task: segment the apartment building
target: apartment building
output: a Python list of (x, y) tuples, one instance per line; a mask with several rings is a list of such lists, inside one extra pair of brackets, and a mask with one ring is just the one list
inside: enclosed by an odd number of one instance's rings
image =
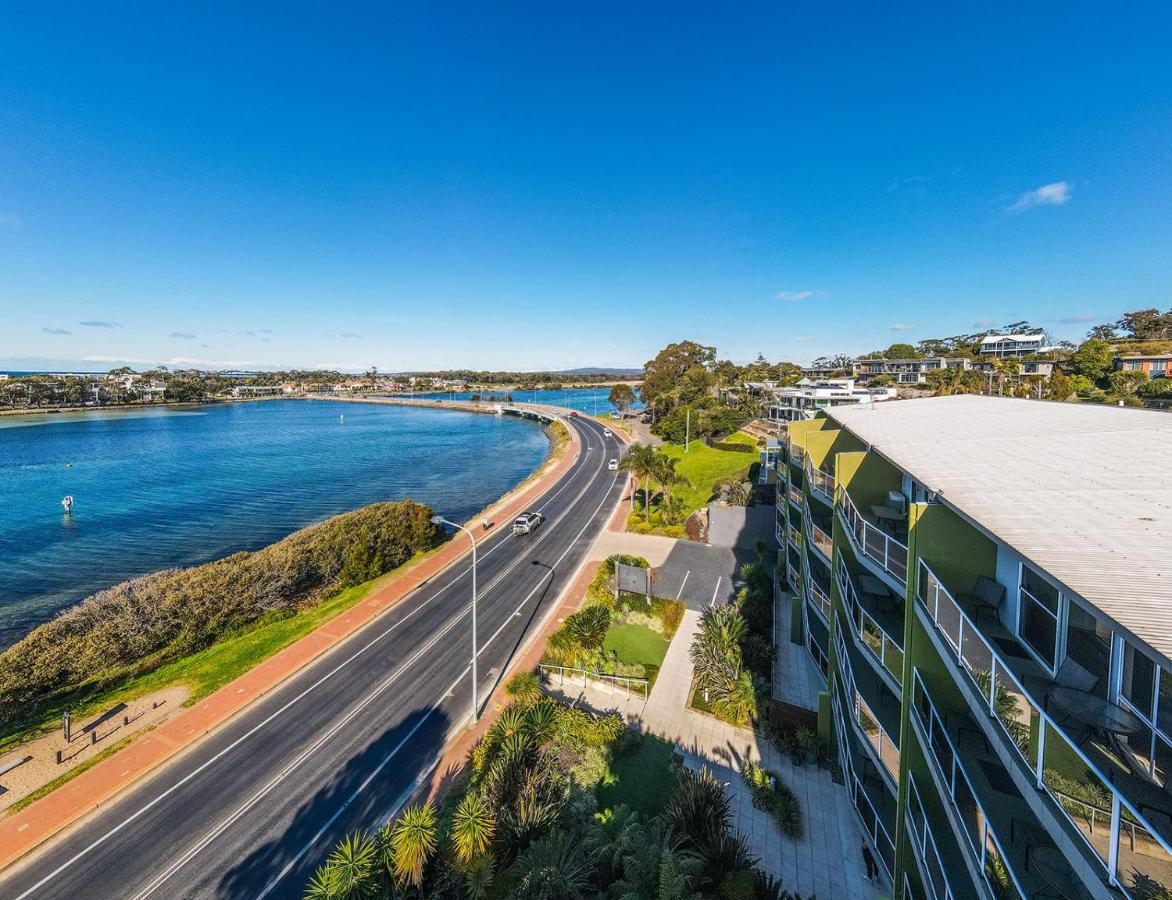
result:
[(857, 387), (854, 378), (831, 378), (815, 380), (804, 378), (791, 387), (774, 387), (769, 389), (768, 417), (775, 420), (787, 422), (813, 418), (819, 411), (842, 405), (870, 405), (874, 403), (895, 398), (897, 393), (894, 389)]
[(998, 357), (1017, 356), (1024, 356), (1051, 351), (1057, 348), (1048, 345), (1046, 335), (1042, 332), (1026, 334), (1006, 335), (988, 335), (982, 339), (979, 352), (983, 355), (989, 355)]
[(926, 384), (928, 372), (946, 368), (966, 371), (972, 368), (972, 361), (966, 357), (937, 357), (909, 358), (904, 359), (864, 358), (853, 361), (853, 374), (855, 378), (865, 380), (883, 375), (892, 376), (898, 385)]
[(1166, 378), (1172, 371), (1172, 353), (1150, 355), (1128, 355), (1117, 357), (1115, 361), (1115, 369), (1125, 371), (1143, 371), (1151, 378)]
[(1172, 898), (1172, 513), (1172, 473), (1162, 462), (1172, 436), (1172, 416), (1155, 411), (974, 396), (957, 396), (828, 409), (816, 419), (788, 424), (779, 466), (777, 528), (786, 580), (800, 599), (802, 642), (826, 684), (819, 706), (819, 732), (835, 749), (853, 805), (897, 898)]

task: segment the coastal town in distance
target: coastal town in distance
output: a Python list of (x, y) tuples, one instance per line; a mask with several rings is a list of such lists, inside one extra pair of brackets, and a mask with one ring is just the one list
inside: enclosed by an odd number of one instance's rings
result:
[(1154, 149), (1172, 138), (1166, 58), (1172, 11), (1152, 2), (1108, 12), (1078, 1), (1058, 18), (1033, 8), (856, 7), (550, 6), (140, 8), (13, 11), (0, 38), (8, 70), (0, 113), (0, 899), (101, 900), (1155, 900), (1172, 898), (1172, 201), (1172, 175)]

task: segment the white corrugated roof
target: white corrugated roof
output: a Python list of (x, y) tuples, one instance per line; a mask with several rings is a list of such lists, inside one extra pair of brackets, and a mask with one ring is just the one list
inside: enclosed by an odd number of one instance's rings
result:
[(1172, 413), (1101, 405), (1057, 403), (977, 396), (952, 396), (827, 409), (826, 413), (928, 488), (942, 492), (944, 502), (976, 522), (1172, 661)]

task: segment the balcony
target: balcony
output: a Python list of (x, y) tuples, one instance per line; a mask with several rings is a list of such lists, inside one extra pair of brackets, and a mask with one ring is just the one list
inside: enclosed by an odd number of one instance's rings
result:
[(844, 709), (848, 710), (850, 719), (867, 748), (874, 763), (886, 778), (888, 787), (894, 795), (899, 781), (900, 756), (898, 735), (901, 711), (899, 698), (882, 684), (866, 677), (861, 684), (855, 680), (852, 660), (843, 641), (841, 619), (835, 636), (842, 690), (846, 693)]
[(818, 611), (825, 623), (829, 626), (832, 606), (828, 584), (824, 587), (817, 577), (812, 576), (807, 565), (806, 572), (807, 599), (812, 607)]
[(800, 551), (802, 546), (800, 530), (792, 524), (789, 524), (787, 528), (787, 535), (788, 539), (793, 546)]
[(805, 461), (804, 469), (806, 476), (806, 482), (814, 496), (822, 500), (829, 505), (834, 505), (835, 480), (834, 475), (819, 468), (814, 468), (808, 455)]
[(803, 509), (803, 514), (806, 525), (806, 532), (809, 545), (819, 553), (827, 566), (831, 566), (834, 555), (833, 540), (829, 531), (815, 522), (815, 518), (810, 512), (808, 503)]
[[(945, 842), (943, 854), (933, 831), (932, 822), (939, 822), (939, 816), (929, 817), (912, 773), (908, 773), (908, 799), (905, 808), (905, 823), (908, 837), (925, 890), (925, 895), (931, 900), (955, 900), (962, 898), (982, 896), (976, 889), (956, 876), (966, 865), (957, 845), (952, 842)], [(905, 886), (905, 898), (910, 897)], [(953, 881), (957, 882), (957, 888), (953, 888)]]
[(787, 486), (787, 494), (790, 504), (800, 511), (803, 507), (804, 499), (802, 489), (791, 481)]
[(805, 449), (790, 443), (789, 448), (789, 463), (801, 470), (806, 454)]
[(1022, 796), (1032, 793), (1040, 800), (1034, 814), (1044, 822), (1066, 858), (1081, 857), (1085, 882), (1099, 877), (1136, 899), (1172, 894), (1172, 793), (1133, 773), (1118, 739), (1076, 723), (1049, 700), (1056, 685), (1053, 677), (1027, 654), (1013, 636), (999, 626), (977, 627), (974, 616), (962, 607), (923, 560), (918, 561), (917, 613), (953, 665), (954, 679), (993, 738), (1006, 771), (1013, 777)]
[(848, 729), (838, 692), (832, 694), (832, 712), (840, 739), (837, 743), (839, 762), (843, 772), (843, 780), (852, 804), (867, 837), (877, 851), (876, 855), (890, 882), (893, 876), (895, 852), (893, 835), (896, 813), (896, 806), (894, 797), (868, 757), (858, 752), (854, 732)]
[(902, 535), (906, 541), (906, 527), (901, 527), (890, 519), (879, 519), (874, 510), (886, 510), (886, 507), (873, 507), (873, 517), (877, 520), (885, 523), (882, 527), (869, 519), (860, 512), (845, 489), (837, 491), (837, 508), (852, 545), (859, 557), (876, 566), (880, 573), (892, 579), (899, 593), (904, 593), (906, 589), (908, 558), (908, 548), (905, 542), (898, 539), (897, 535)]
[[(1037, 860), (1062, 854), (1046, 834), (1035, 823), (1027, 803), (1017, 791), (975, 723), (966, 714), (940, 714), (917, 669), (913, 679), (912, 728), (928, 761), (938, 797), (948, 804), (947, 817), (960, 846), (966, 854), (966, 867), (994, 898), (1034, 896), (1057, 887), (1029, 867), (1032, 854)], [(1059, 885), (1064, 897), (1088, 897), (1070, 870), (1071, 883)], [(1002, 842), (1000, 835), (1009, 835), (1009, 842)]]
[(888, 678), (889, 686), (898, 696), (902, 691), (903, 667), (903, 615), (898, 600), (891, 595), (858, 592), (847, 567), (840, 559), (835, 569), (835, 575), (856, 643)]

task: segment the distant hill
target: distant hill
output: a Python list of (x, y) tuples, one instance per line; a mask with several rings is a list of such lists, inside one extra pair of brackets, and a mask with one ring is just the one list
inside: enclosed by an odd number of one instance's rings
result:
[(555, 374), (572, 375), (600, 375), (622, 377), (641, 377), (643, 373), (643, 368), (625, 368), (584, 367), (557, 371)]

